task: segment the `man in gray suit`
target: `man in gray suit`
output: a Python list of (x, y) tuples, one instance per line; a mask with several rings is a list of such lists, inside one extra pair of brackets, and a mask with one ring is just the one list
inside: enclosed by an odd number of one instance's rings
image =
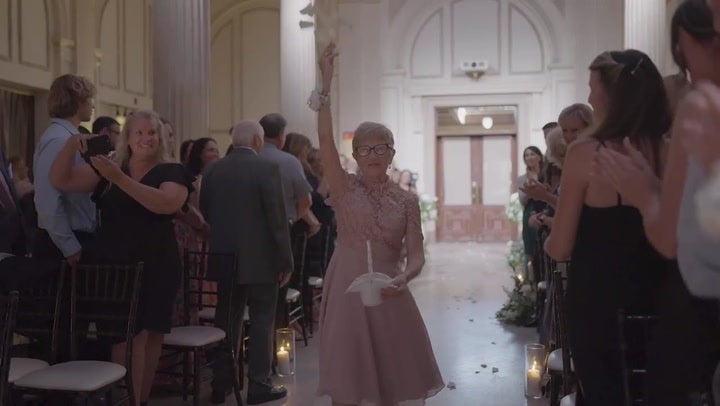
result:
[[(288, 219), (285, 209), (280, 173), (277, 164), (258, 155), (263, 145), (263, 130), (258, 122), (246, 120), (236, 125), (232, 130), (233, 149), (226, 157), (208, 166), (204, 172), (200, 198), (200, 209), (210, 226), (210, 251), (237, 253), (239, 270), (235, 287), (223, 282), (229, 275), (213, 275), (214, 267), (209, 266), (210, 277), (218, 280), (218, 303), (215, 321), (217, 327), (239, 331), (246, 303), (250, 310), (250, 330), (248, 404), (258, 404), (286, 397), (287, 391), (283, 386), (273, 386), (270, 378), (271, 372), (275, 317), (278, 291), (278, 285), (283, 286), (289, 282), (293, 268)], [(214, 373), (212, 401), (216, 404), (223, 403), (226, 392), (232, 385), (230, 354), (224, 353), (214, 362)], [(228, 297), (232, 300), (230, 326), (225, 325)]]

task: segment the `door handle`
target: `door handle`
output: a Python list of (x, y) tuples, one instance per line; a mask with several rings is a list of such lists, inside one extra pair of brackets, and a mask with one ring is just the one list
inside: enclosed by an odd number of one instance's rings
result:
[(472, 181), (471, 184), (471, 188), (472, 204), (477, 205), (475, 204), (480, 204), (481, 199), (481, 195), (480, 193), (481, 189), (476, 181)]

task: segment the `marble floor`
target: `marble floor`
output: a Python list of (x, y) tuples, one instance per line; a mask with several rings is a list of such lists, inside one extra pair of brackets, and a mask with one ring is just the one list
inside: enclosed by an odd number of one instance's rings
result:
[[(545, 406), (545, 401), (526, 401), (524, 394), (523, 352), (524, 344), (536, 341), (535, 329), (502, 326), (493, 316), (507, 298), (502, 288), (512, 284), (505, 260), (506, 244), (433, 244), (429, 246), (428, 260), (425, 270), (410, 286), (426, 323), (444, 380), (455, 384), (455, 390), (447, 388), (426, 403), (430, 406), (523, 406)], [(293, 379), (277, 379), (277, 383), (284, 384), (290, 392), (286, 400), (265, 404), (269, 406), (330, 406), (329, 400), (313, 398), (318, 373), (316, 340), (311, 340), (308, 347), (299, 346), (297, 372)], [(153, 400), (149, 403), (160, 406), (183, 404), (178, 398)], [(234, 398), (228, 397), (225, 405), (236, 405)], [(208, 393), (202, 404), (210, 404)]]

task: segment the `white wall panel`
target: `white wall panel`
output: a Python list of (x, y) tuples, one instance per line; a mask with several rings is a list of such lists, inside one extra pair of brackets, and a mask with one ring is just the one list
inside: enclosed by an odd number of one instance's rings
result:
[(109, 0), (105, 7), (101, 18), (100, 31), (100, 47), (102, 54), (102, 59), (100, 67), (100, 83), (104, 85), (116, 88), (119, 86), (119, 56), (119, 29), (118, 0)]
[(145, 86), (146, 62), (146, 50), (149, 43), (148, 36), (145, 29), (145, 15), (144, 0), (124, 0), (124, 67), (125, 89), (130, 92), (144, 94), (146, 90)]
[(500, 70), (500, 4), (498, 0), (462, 0), (452, 4), (452, 15), (453, 69), (457, 70), (463, 60), (485, 60), (489, 62), (491, 72), (496, 72)]
[(515, 7), (510, 7), (510, 73), (539, 73), (544, 70), (543, 51), (542, 44), (536, 30), (526, 16)]
[(438, 10), (426, 23), (418, 35), (412, 51), (411, 72), (412, 76), (417, 78), (424, 77), (439, 77), (443, 75), (443, 52), (442, 45), (443, 41), (442, 12)]
[(23, 65), (41, 68), (49, 68), (48, 52), (49, 48), (48, 27), (48, 23), (45, 0), (22, 0), (17, 3), (20, 13), (20, 60)]
[(11, 37), (11, 21), (10, 14), (11, 10), (10, 6), (11, 0), (0, 0), (0, 59), (10, 59), (11, 53), (11, 45), (10, 41)]

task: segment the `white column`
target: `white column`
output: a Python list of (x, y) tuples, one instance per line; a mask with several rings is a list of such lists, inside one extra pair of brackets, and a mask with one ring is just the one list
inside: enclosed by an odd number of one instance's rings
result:
[(317, 134), (316, 115), (307, 105), (307, 100), (316, 83), (317, 64), (315, 50), (315, 39), (313, 27), (301, 28), (300, 21), (313, 22), (313, 18), (306, 15), (301, 15), (300, 11), (309, 4), (309, 0), (282, 0), (280, 9), (281, 39), (281, 112), (288, 122), (287, 132), (299, 132), (307, 136), (317, 145)]
[(628, 48), (637, 49), (646, 53), (660, 69), (664, 66), (664, 58), (666, 54), (666, 38), (668, 34), (666, 31), (666, 0), (625, 0), (624, 23), (624, 49)]
[(185, 139), (204, 137), (209, 136), (209, 106), (210, 18), (209, 1), (197, 0), (154, 0), (152, 5), (153, 47), (153, 100), (154, 110), (169, 120), (173, 127), (177, 146)]

